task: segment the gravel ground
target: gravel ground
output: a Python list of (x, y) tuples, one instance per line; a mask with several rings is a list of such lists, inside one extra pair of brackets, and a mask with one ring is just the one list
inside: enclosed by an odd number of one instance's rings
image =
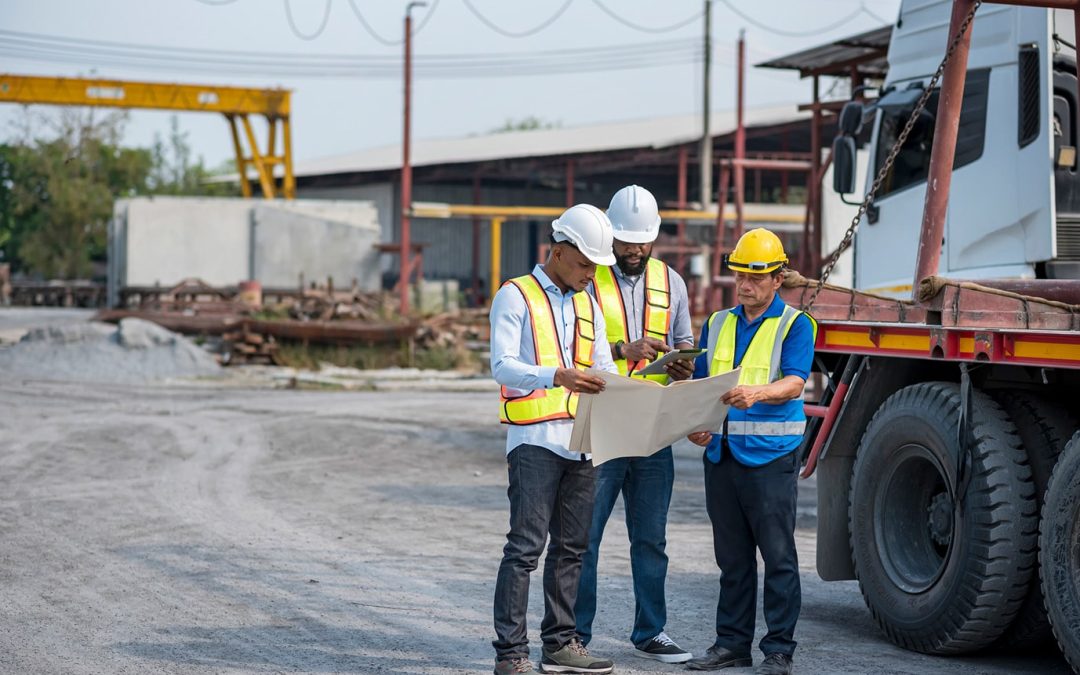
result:
[[(412, 390), (333, 392), (196, 387), (14, 381), (0, 375), (0, 581), (5, 591), (0, 608), (0, 673), (440, 673), (491, 672), (491, 596), (507, 521), (502, 428), (496, 423), (494, 394)], [(824, 584), (814, 573), (814, 482), (802, 483), (798, 538), (804, 593), (796, 666), (800, 673), (1067, 673), (1059, 656), (936, 658), (903, 651), (882, 639), (852, 582)], [(690, 447), (678, 447), (669, 539), (669, 633), (683, 645), (697, 651), (710, 644), (717, 579), (704, 507), (700, 455)], [(615, 659), (618, 673), (682, 672), (682, 668), (636, 659), (627, 640), (634, 610), (625, 529), (616, 511), (602, 550), (600, 601), (593, 652)], [(535, 656), (542, 603), (538, 573), (534, 577), (530, 622)]]

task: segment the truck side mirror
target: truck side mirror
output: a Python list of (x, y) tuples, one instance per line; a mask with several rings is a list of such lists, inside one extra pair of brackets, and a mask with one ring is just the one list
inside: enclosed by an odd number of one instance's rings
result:
[(864, 107), (862, 103), (858, 101), (848, 101), (843, 107), (839, 116), (838, 127), (839, 133), (845, 136), (853, 137), (858, 135), (862, 128), (864, 112)]
[(833, 185), (834, 191), (841, 194), (850, 194), (856, 192), (856, 146), (855, 139), (849, 135), (840, 135), (834, 139), (832, 147)]

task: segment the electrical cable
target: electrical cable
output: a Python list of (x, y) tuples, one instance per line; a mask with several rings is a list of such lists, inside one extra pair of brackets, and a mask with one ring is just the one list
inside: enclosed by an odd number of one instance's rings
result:
[[(355, 16), (361, 25), (370, 36), (378, 42), (386, 46), (398, 46), (404, 43), (404, 39), (388, 39), (379, 34), (363, 15), (354, 3), (354, 0), (347, 0), (349, 6)], [(427, 24), (430, 19), (434, 14), (440, 0), (433, 0), (429, 8), (412, 32), (413, 36), (417, 35)]]
[(779, 29), (759, 21), (736, 7), (732, 0), (720, 0), (730, 11), (749, 23), (764, 31), (786, 37), (807, 37), (819, 35), (831, 31), (848, 23), (864, 12), (864, 8), (860, 7), (850, 14), (831, 24), (807, 31), (794, 31)]
[(662, 28), (654, 28), (637, 24), (626, 19), (606, 6), (599, 0), (592, 0), (594, 4), (610, 17), (623, 25), (642, 32), (653, 33), (663, 33), (677, 30), (695, 22), (703, 16), (704, 12), (700, 12), (686, 19)]
[(196, 0), (202, 4), (212, 6), (223, 6), (235, 3), (238, 0)]
[(283, 0), (287, 21), (291, 30), (295, 36), (303, 40), (308, 41), (316, 39), (325, 29), (328, 23), (332, 2), (332, 0), (326, 0), (323, 17), (320, 24), (313, 34), (307, 35), (303, 34), (296, 25), (294, 17), (291, 10), (290, 0)]
[[(54, 62), (171, 71), (260, 76), (399, 78), (400, 62), (397, 57), (320, 54), (300, 54), (214, 50), (124, 44), (97, 40), (69, 39), (0, 30), (0, 51), (10, 57)], [(644, 45), (637, 44), (598, 48), (579, 48), (526, 53), (420, 55), (414, 58), (414, 72), (418, 78), (449, 79), (561, 74), (644, 68), (699, 62), (702, 58), (699, 41), (669, 40)]]
[(510, 31), (502, 28), (487, 18), (472, 4), (471, 0), (463, 0), (464, 4), (469, 10), (479, 21), (492, 30), (506, 37), (515, 38), (522, 38), (537, 34), (552, 24), (562, 16), (570, 6), (574, 0), (568, 0), (550, 17), (533, 28), (518, 32)]
[[(400, 56), (394, 55), (324, 54), (225, 50), (138, 44), (53, 36), (0, 29), (0, 41), (11, 47), (21, 47), (52, 51), (82, 58), (97, 56), (124, 57), (140, 60), (158, 60), (275, 66), (286, 65), (290, 66), (305, 62), (317, 66), (381, 66), (397, 70), (400, 66)], [(687, 54), (699, 51), (700, 41), (674, 40), (596, 47), (514, 52), (438, 54), (423, 54), (414, 56), (414, 63), (435, 67), (478, 67), (496, 65), (553, 65), (623, 57), (644, 57), (675, 53)]]

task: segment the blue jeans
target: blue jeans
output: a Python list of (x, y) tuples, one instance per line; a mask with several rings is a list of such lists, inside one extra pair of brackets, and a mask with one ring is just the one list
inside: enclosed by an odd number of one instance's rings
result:
[(564, 459), (544, 447), (522, 444), (513, 449), (508, 456), (508, 496), (510, 504), (509, 530), (496, 582), (494, 601), (495, 648), (498, 660), (529, 656), (526, 619), (531, 573), (537, 569), (539, 559), (547, 545), (543, 576), (544, 613), (540, 633), (542, 642), (551, 651), (557, 651), (576, 636), (574, 610), (582, 557), (587, 547), (588, 531), (593, 504), (595, 471), (590, 461)]
[(668, 560), (665, 550), (667, 514), (672, 494), (674, 471), (672, 449), (667, 447), (648, 457), (622, 458), (608, 461), (596, 468), (596, 489), (588, 549), (582, 559), (582, 571), (576, 606), (577, 633), (586, 645), (591, 640), (597, 600), (596, 593), (598, 553), (605, 526), (620, 492), (623, 496), (627, 529), (630, 542), (631, 564), (635, 602), (635, 620), (630, 642), (642, 647), (662, 631), (666, 623), (665, 584)]

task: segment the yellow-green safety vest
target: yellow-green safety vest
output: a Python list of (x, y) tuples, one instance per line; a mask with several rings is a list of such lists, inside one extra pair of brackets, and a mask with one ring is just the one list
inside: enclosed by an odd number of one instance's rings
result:
[[(785, 448), (800, 439), (805, 428), (805, 416), (801, 397), (781, 404), (755, 404), (746, 410), (730, 409), (727, 424), (729, 442), (748, 448)], [(802, 312), (786, 304), (782, 316), (764, 318), (741, 359), (739, 385), (762, 385), (774, 382), (784, 377), (780, 367), (783, 343), (796, 319)], [(713, 375), (732, 370), (734, 363), (738, 317), (728, 309), (714, 313), (709, 320), (708, 343), (709, 373)], [(815, 336), (818, 324), (809, 315)], [(721, 321), (719, 330), (713, 329), (716, 321)]]
[[(506, 424), (527, 425), (556, 420), (573, 418), (577, 408), (578, 395), (562, 387), (533, 390), (521, 396), (511, 396), (504, 385), (500, 390), (500, 421)], [(533, 338), (535, 364), (544, 367), (567, 367), (557, 332), (553, 310), (547, 295), (538, 279), (530, 274), (510, 280), (503, 285), (512, 284), (521, 292), (527, 303)], [(572, 299), (576, 317), (573, 349), (574, 367), (583, 370), (593, 365), (593, 349), (595, 338), (593, 306), (589, 295), (583, 291), (575, 294)]]
[[(644, 271), (645, 295), (643, 326), (644, 336), (651, 337), (667, 342), (671, 323), (671, 299), (668, 268), (660, 259), (650, 258)], [(598, 302), (605, 319), (607, 339), (609, 343), (631, 342), (628, 330), (627, 311), (614, 269), (608, 266), (599, 266), (594, 277), (594, 286)], [(649, 365), (646, 361), (629, 362), (625, 359), (615, 359), (620, 374), (627, 375), (629, 371), (632, 377), (639, 377), (667, 384), (669, 379), (667, 375), (641, 376), (633, 373)]]

